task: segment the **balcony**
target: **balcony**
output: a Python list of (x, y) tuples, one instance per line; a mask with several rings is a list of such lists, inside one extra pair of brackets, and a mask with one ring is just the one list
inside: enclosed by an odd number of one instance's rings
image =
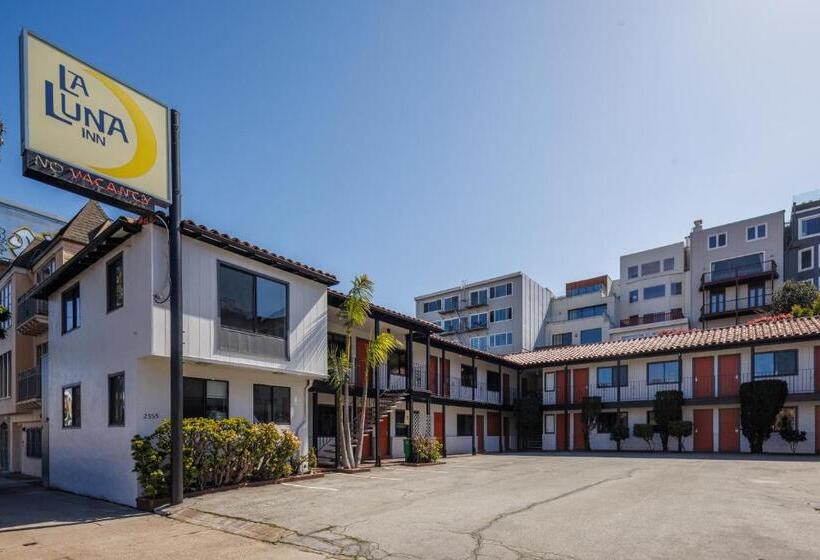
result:
[(620, 320), (619, 327), (630, 327), (669, 321), (680, 320), (685, 319), (682, 309), (674, 309), (668, 312), (660, 312), (641, 315), (635, 315), (628, 318)]
[(743, 315), (758, 313), (768, 310), (772, 302), (772, 291), (757, 295), (750, 295), (746, 297), (730, 300), (716, 299), (702, 306), (700, 317), (700, 321)]
[(36, 299), (30, 296), (23, 296), (18, 302), (16, 312), (16, 330), (21, 334), (31, 336), (38, 336), (47, 333), (48, 329), (48, 301), (44, 300)]
[(41, 407), (41, 374), (39, 366), (17, 374), (17, 393), (16, 395), (17, 409), (36, 409)]
[(728, 286), (740, 283), (748, 283), (757, 280), (775, 279), (778, 278), (777, 265), (774, 260), (770, 260), (723, 270), (716, 270), (702, 274), (701, 278), (700, 291), (713, 287)]

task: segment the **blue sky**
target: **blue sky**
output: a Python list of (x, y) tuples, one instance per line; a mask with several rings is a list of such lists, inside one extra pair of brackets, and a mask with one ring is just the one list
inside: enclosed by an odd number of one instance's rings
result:
[(366, 272), (376, 280), (378, 302), (412, 313), (414, 295), (520, 269), (560, 294), (564, 282), (604, 273), (617, 277), (619, 255), (682, 240), (698, 217), (708, 226), (788, 207), (794, 193), (820, 188), (819, 101), (820, 3), (810, 1), (592, 2), (176, 2), (33, 2), (17, 1), (3, 7), (0, 22), (0, 114), (8, 125), (7, 142), (0, 155), (0, 196), (67, 216), (82, 206), (82, 198), (21, 177), (18, 149), (18, 34), (23, 25), (71, 52), (181, 110), (183, 121), (183, 184), (185, 216), (338, 275), (343, 290), (354, 274)]

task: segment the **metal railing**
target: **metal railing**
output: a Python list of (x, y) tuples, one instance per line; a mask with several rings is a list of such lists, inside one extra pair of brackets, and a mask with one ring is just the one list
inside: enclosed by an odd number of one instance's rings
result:
[(715, 270), (708, 272), (704, 272), (701, 277), (701, 286), (713, 283), (735, 281), (741, 281), (765, 275), (776, 275), (777, 271), (777, 263), (773, 260), (768, 260), (723, 270)]
[(19, 325), (23, 323), (35, 315), (48, 316), (48, 301), (46, 300), (36, 299), (32, 297), (25, 297), (20, 299), (17, 304), (16, 315), (16, 324)]
[(674, 309), (668, 312), (649, 313), (642, 315), (637, 315), (629, 317), (630, 318), (620, 320), (620, 327), (625, 327), (642, 325), (668, 321), (684, 319), (684, 315), (682, 309)]
[(17, 402), (32, 400), (41, 398), (41, 374), (39, 366), (17, 373)]
[(770, 306), (772, 302), (772, 291), (759, 294), (750, 294), (745, 297), (730, 300), (720, 299), (712, 300), (701, 307), (701, 316), (717, 315), (725, 313), (730, 313), (751, 311)]

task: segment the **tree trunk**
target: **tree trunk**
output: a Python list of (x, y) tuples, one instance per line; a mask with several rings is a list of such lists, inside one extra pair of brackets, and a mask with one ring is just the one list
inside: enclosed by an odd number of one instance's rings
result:
[(338, 450), (338, 454), (342, 468), (349, 468), (349, 458), (346, 453), (347, 449), (344, 443), (344, 431), (343, 427), (344, 423), (344, 403), (341, 388), (338, 388), (336, 396), (336, 407), (337, 429), (336, 445)]
[[(368, 399), (368, 390), (369, 372), (367, 367), (365, 367), (362, 394), (362, 402), (359, 414), (359, 423), (357, 435), (357, 444), (355, 466), (357, 467), (361, 465), (363, 450), (363, 445), (365, 425), (365, 421)], [(374, 421), (378, 423), (379, 420), (377, 416)]]
[(349, 400), (349, 385), (346, 384), (344, 391), (344, 405), (343, 409), (344, 415), (344, 423), (343, 430), (344, 428), (345, 448), (348, 459), (348, 464), (347, 468), (354, 468), (354, 453), (352, 445), (353, 439), (352, 440)]

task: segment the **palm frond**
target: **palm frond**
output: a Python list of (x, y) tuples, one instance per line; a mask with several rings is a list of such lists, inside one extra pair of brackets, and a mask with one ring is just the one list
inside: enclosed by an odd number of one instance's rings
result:
[(366, 322), (369, 314), (374, 291), (374, 283), (366, 274), (356, 276), (352, 282), (352, 285), (340, 309), (339, 318), (349, 330), (364, 325)]
[(381, 364), (386, 362), (391, 354), (401, 346), (398, 340), (392, 333), (383, 332), (378, 335), (375, 340), (369, 341), (367, 352), (367, 369), (375, 369)]
[(350, 377), (350, 373), (352, 368), (350, 359), (346, 351), (342, 350), (337, 350), (328, 354), (328, 374), (329, 382), (334, 389), (338, 390), (346, 385)]

